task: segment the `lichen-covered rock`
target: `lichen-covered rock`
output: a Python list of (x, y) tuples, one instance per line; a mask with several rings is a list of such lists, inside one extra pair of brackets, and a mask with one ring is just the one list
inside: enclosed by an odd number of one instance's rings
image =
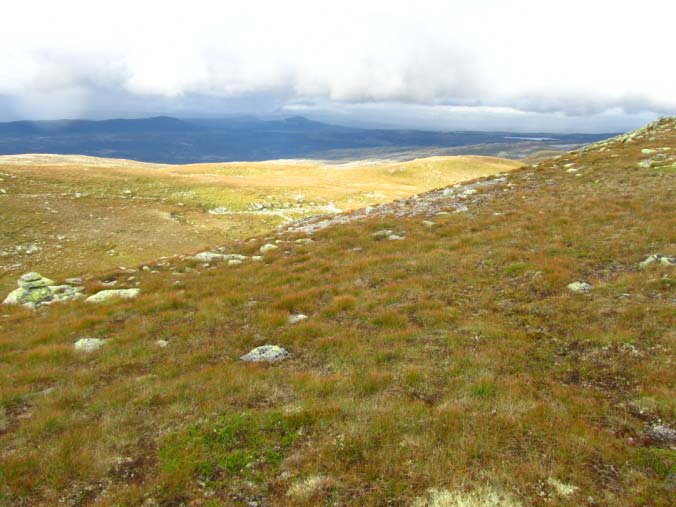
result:
[(274, 251), (278, 249), (278, 246), (269, 243), (260, 247), (260, 252), (264, 254), (270, 252)]
[(584, 293), (588, 292), (592, 289), (592, 285), (589, 284), (583, 281), (576, 281), (567, 285), (568, 290), (572, 292), (579, 293)]
[(137, 288), (131, 288), (129, 289), (109, 289), (101, 291), (91, 296), (86, 299), (87, 302), (100, 302), (116, 298), (121, 298), (125, 299), (137, 297), (141, 290)]
[(41, 305), (71, 300), (81, 296), (82, 289), (79, 287), (74, 287), (70, 285), (54, 285), (54, 281), (45, 277), (35, 272), (30, 272), (21, 276), (17, 282), (19, 287), (10, 293), (3, 302), (3, 304), (22, 305), (31, 308), (35, 308)]
[(104, 345), (105, 341), (103, 339), (95, 338), (81, 338), (74, 343), (75, 350), (86, 352), (92, 352), (97, 350)]
[(653, 254), (638, 264), (640, 268), (644, 268), (650, 265), (655, 264), (665, 266), (672, 266), (676, 265), (676, 257), (670, 257), (660, 254)]
[(280, 346), (274, 345), (264, 345), (255, 348), (246, 354), (240, 357), (241, 360), (247, 362), (277, 362), (285, 359), (288, 355), (288, 351)]

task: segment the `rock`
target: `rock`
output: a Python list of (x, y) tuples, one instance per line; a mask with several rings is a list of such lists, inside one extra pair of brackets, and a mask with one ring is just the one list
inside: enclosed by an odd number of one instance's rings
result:
[(155, 342), (158, 347), (162, 348), (166, 348), (169, 344), (169, 342), (165, 340), (161, 339), (160, 339)]
[(261, 262), (265, 259), (261, 256), (252, 256), (251, 259), (252, 261), (257, 262)]
[(579, 293), (584, 293), (588, 292), (592, 289), (592, 285), (589, 284), (583, 281), (576, 281), (567, 285), (568, 290), (572, 292)]
[(644, 268), (650, 265), (655, 264), (666, 266), (672, 266), (676, 265), (676, 257), (671, 257), (665, 256), (661, 254), (652, 254), (643, 261), (639, 263), (639, 268)]
[(233, 266), (240, 265), (244, 262), (242, 260), (236, 259), (229, 259), (227, 263), (228, 266)]
[(661, 424), (656, 424), (648, 427), (645, 432), (647, 439), (655, 445), (673, 447), (676, 443), (676, 430), (668, 426)]
[(215, 252), (205, 251), (207, 252), (201, 252), (192, 257), (194, 260), (203, 261), (219, 260), (223, 258), (223, 254)]
[(71, 277), (73, 278), (68, 278), (64, 280), (66, 284), (73, 285), (81, 285), (82, 283), (82, 278), (78, 277)]
[(435, 226), (436, 224), (435, 222), (427, 220), (423, 220), (425, 221), (422, 221), (422, 225), (423, 225), (426, 227), (431, 228)]
[(223, 215), (228, 213), (228, 209), (224, 207), (218, 207), (208, 210), (208, 213), (214, 215)]
[(639, 165), (638, 163), (639, 168), (647, 169), (651, 167), (653, 162), (651, 159), (647, 159), (639, 162)]
[(388, 236), (387, 239), (391, 241), (399, 240), (403, 240), (406, 239), (402, 236), (396, 235), (397, 234), (392, 234)]
[(657, 152), (657, 150), (653, 149), (649, 149), (645, 148), (647, 149), (642, 149), (641, 152), (644, 155), (651, 155)]
[(93, 338), (81, 338), (74, 343), (75, 350), (86, 352), (91, 352), (95, 351), (104, 345), (105, 343), (104, 339)]
[(102, 302), (114, 298), (121, 298), (125, 299), (137, 297), (141, 290), (137, 288), (132, 288), (130, 289), (109, 289), (100, 291), (86, 299), (87, 302)]
[(259, 251), (264, 254), (270, 252), (277, 250), (279, 248), (278, 246), (273, 244), (268, 243), (260, 247)]
[(293, 314), (288, 317), (287, 322), (290, 324), (295, 324), (302, 321), (308, 319), (307, 315), (301, 314)]
[(240, 357), (241, 360), (247, 362), (277, 362), (285, 359), (288, 355), (288, 351), (280, 346), (274, 345), (264, 345), (255, 348), (246, 354)]
[(30, 272), (21, 276), (17, 282), (19, 287), (10, 293), (3, 302), (3, 304), (19, 304), (31, 308), (36, 308), (37, 306), (70, 300), (80, 297), (82, 290), (80, 287), (74, 287), (70, 285), (54, 285), (54, 281), (44, 277), (38, 273), (34, 272)]
[(294, 243), (302, 245), (306, 244), (310, 244), (314, 243), (314, 240), (310, 238), (301, 238), (294, 241), (296, 242)]
[(377, 240), (379, 240), (384, 239), (395, 233), (390, 229), (383, 229), (372, 234), (372, 237)]

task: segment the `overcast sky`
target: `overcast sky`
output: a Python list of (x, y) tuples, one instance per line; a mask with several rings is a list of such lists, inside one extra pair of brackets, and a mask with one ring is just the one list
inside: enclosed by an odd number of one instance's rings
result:
[(642, 2), (618, 0), (568, 0), (564, 2), (537, 0), (415, 0), (399, 1), (339, 0), (213, 1), (205, 0), (159, 1), (25, 0), (4, 2), (0, 35), (0, 120), (28, 119), (133, 117), (166, 114), (182, 117), (219, 116), (240, 113), (298, 115), (345, 124), (401, 126), (438, 129), (491, 129), (605, 132), (632, 128), (660, 115), (676, 114), (676, 75), (674, 26), (676, 3), (672, 0)]

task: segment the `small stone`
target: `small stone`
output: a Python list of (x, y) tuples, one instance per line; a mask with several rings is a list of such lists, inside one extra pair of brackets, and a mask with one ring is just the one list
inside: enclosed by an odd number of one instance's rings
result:
[(307, 315), (301, 314), (293, 314), (288, 317), (287, 322), (290, 324), (295, 324), (302, 321), (308, 319)]
[(646, 149), (642, 149), (641, 152), (644, 155), (651, 155), (657, 152), (658, 151), (654, 149), (650, 149), (644, 148)]
[(261, 262), (265, 259), (261, 256), (252, 256), (251, 259), (252, 261), (257, 262)]
[(266, 244), (260, 247), (259, 251), (264, 254), (270, 252), (277, 250), (279, 247), (276, 245), (269, 243)]
[(232, 259), (227, 262), (228, 267), (229, 266), (233, 266), (240, 265), (244, 262), (242, 260), (236, 259)]
[(302, 245), (306, 244), (310, 244), (314, 243), (314, 240), (310, 238), (301, 238), (294, 241), (296, 242), (294, 243)]
[(241, 360), (245, 362), (277, 362), (285, 359), (288, 355), (288, 351), (280, 346), (274, 345), (264, 345), (255, 348), (246, 354), (240, 357)]
[(81, 338), (74, 343), (74, 348), (79, 351), (87, 352), (91, 352), (95, 351), (104, 345), (105, 341), (101, 339), (95, 338)]
[(589, 284), (583, 281), (576, 281), (567, 285), (568, 290), (572, 292), (579, 293), (584, 293), (588, 292), (592, 289), (592, 285)]
[(162, 348), (166, 348), (169, 344), (169, 342), (163, 339), (160, 339), (155, 342), (158, 347)]
[(65, 283), (72, 285), (81, 285), (82, 283), (82, 278), (78, 277), (75, 277), (71, 278), (64, 279)]
[(427, 220), (425, 220), (421, 223), (426, 227), (431, 228), (435, 226), (436, 224), (435, 222)]
[(388, 240), (393, 241), (403, 240), (406, 239), (402, 236), (396, 235), (397, 234), (392, 234), (387, 237)]

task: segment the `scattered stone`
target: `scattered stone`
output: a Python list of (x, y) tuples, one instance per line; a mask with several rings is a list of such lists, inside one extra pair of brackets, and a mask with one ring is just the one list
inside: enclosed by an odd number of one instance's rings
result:
[(247, 362), (277, 362), (286, 358), (289, 354), (287, 350), (277, 345), (265, 345), (254, 348), (246, 354), (240, 357), (241, 360)]
[(273, 251), (277, 250), (279, 247), (276, 245), (269, 243), (266, 244), (260, 247), (259, 251), (264, 254)]
[(218, 207), (208, 210), (208, 213), (214, 215), (223, 215), (228, 213), (228, 209), (224, 207)]
[(576, 281), (567, 285), (568, 290), (572, 292), (579, 293), (584, 293), (588, 292), (592, 289), (592, 285), (589, 284), (583, 281)]
[(155, 342), (158, 347), (162, 348), (166, 348), (169, 344), (169, 342), (163, 339), (160, 339)]
[(392, 234), (388, 236), (387, 239), (391, 241), (403, 240), (406, 239), (402, 236), (396, 235), (397, 234)]
[(435, 226), (436, 224), (435, 222), (427, 220), (425, 220), (421, 223), (426, 227), (431, 228)]
[(644, 268), (650, 265), (655, 264), (666, 266), (672, 266), (676, 265), (676, 257), (671, 257), (665, 256), (661, 254), (652, 254), (643, 261), (639, 263), (639, 268)]
[(288, 317), (287, 322), (290, 324), (295, 324), (307, 319), (308, 317), (307, 315), (301, 314), (293, 314)]
[(86, 299), (87, 302), (102, 302), (110, 299), (117, 298), (127, 299), (136, 297), (140, 293), (140, 289), (136, 288), (129, 289), (109, 289), (101, 291), (91, 296)]
[(568, 173), (577, 173), (578, 171), (578, 169), (574, 168), (570, 168), (565, 171)]
[(233, 266), (240, 265), (244, 262), (242, 260), (236, 259), (229, 259), (227, 263), (228, 266)]
[(639, 162), (638, 167), (639, 165), (639, 168), (647, 169), (651, 167), (653, 162), (652, 159), (647, 159)]
[(86, 352), (92, 352), (97, 350), (104, 345), (105, 341), (103, 339), (93, 338), (81, 338), (74, 343), (75, 350)]
[(294, 241), (296, 242), (294, 243), (302, 245), (306, 244), (310, 244), (314, 243), (314, 240), (310, 238), (301, 238)]
[(30, 272), (21, 276), (17, 283), (19, 287), (10, 293), (3, 302), (3, 304), (19, 304), (31, 308), (36, 308), (37, 306), (70, 300), (81, 297), (82, 288), (69, 285), (54, 285), (54, 281), (45, 277), (35, 272)]
[(252, 261), (257, 262), (261, 262), (265, 259), (261, 256), (252, 256), (251, 259)]
[(653, 149), (649, 149), (645, 148), (646, 149), (642, 149), (641, 152), (644, 155), (651, 155), (657, 153), (657, 150)]
[(73, 285), (81, 285), (82, 283), (82, 278), (80, 277), (73, 277), (71, 278), (67, 278), (64, 280), (66, 284)]

